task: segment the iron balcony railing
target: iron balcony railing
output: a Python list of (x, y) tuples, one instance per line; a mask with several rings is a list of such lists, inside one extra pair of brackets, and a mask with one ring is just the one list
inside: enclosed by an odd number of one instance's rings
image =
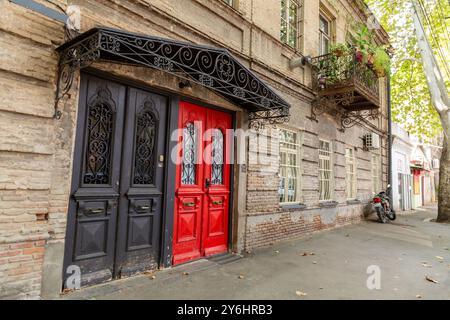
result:
[(374, 71), (367, 64), (357, 60), (355, 52), (338, 56), (333, 53), (319, 56), (312, 59), (313, 70), (312, 77), (312, 81), (313, 89), (321, 96), (327, 96), (335, 94), (340, 94), (353, 91), (359, 96), (363, 97), (373, 103), (367, 108), (372, 108), (379, 107), (379, 83), (378, 78)]

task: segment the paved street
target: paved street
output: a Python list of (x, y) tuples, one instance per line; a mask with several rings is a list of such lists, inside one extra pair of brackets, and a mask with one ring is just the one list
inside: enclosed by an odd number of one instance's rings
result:
[[(450, 224), (437, 224), (428, 220), (436, 217), (436, 208), (425, 208), (399, 216), (395, 222), (385, 225), (375, 222), (375, 217), (371, 216), (368, 221), (335, 230), (317, 233), (308, 237), (278, 244), (272, 247), (258, 250), (237, 261), (221, 265), (210, 261), (204, 260), (168, 270), (156, 272), (153, 280), (151, 275), (143, 275), (123, 280), (116, 281), (82, 290), (63, 296), (67, 299), (450, 299)], [(369, 290), (366, 285), (367, 269), (371, 265), (378, 265), (381, 271), (381, 289)], [(426, 276), (438, 284), (427, 280)]]

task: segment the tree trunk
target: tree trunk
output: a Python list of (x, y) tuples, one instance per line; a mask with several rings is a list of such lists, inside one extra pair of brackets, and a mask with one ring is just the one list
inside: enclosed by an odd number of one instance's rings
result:
[(445, 82), (440, 71), (439, 65), (436, 61), (434, 54), (429, 44), (417, 11), (418, 5), (417, 0), (412, 0), (413, 8), (412, 17), (413, 17), (418, 46), (422, 58), (423, 66), (427, 81), (428, 87), (433, 105), (440, 117), (444, 133), (444, 143), (440, 163), (438, 201), (438, 213), (437, 222), (450, 222), (450, 148), (449, 144), (450, 130), (450, 98), (448, 94)]
[(449, 134), (450, 129), (448, 126), (448, 121), (443, 121), (444, 133), (444, 139), (442, 152), (440, 161), (439, 178), (438, 201), (438, 215), (436, 221), (439, 222), (450, 222), (450, 161)]

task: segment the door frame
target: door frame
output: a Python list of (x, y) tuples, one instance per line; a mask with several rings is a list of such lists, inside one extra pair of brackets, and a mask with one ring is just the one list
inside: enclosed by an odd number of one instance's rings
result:
[[(123, 85), (129, 86), (156, 94), (165, 96), (168, 100), (167, 107), (168, 107), (166, 119), (166, 134), (167, 138), (165, 143), (166, 151), (164, 162), (164, 184), (163, 189), (164, 191), (160, 227), (160, 243), (158, 263), (159, 269), (172, 267), (172, 246), (174, 210), (176, 164), (170, 161), (170, 154), (173, 149), (177, 147), (177, 141), (171, 141), (171, 133), (178, 128), (179, 108), (180, 101), (183, 101), (195, 104), (199, 106), (228, 113), (232, 116), (232, 129), (235, 130), (237, 123), (236, 111), (217, 106), (191, 97), (184, 96), (179, 92), (174, 92), (167, 89), (156, 88), (138, 81), (106, 71), (92, 67), (87, 67), (80, 72), (80, 79), (85, 75), (89, 75), (109, 81), (113, 81)], [(231, 155), (233, 161), (230, 165), (230, 192), (228, 214), (228, 253), (232, 250), (234, 242), (233, 241), (234, 232), (238, 232), (237, 227), (234, 231), (234, 223), (239, 220), (233, 215), (236, 213), (235, 194), (236, 190), (235, 185), (236, 165), (236, 136), (232, 138)], [(71, 260), (68, 246), (70, 241), (66, 241), (71, 231), (72, 233), (76, 225), (70, 225), (66, 222), (65, 243), (64, 248), (62, 278), (64, 281), (67, 268)], [(74, 144), (71, 158), (73, 164), (75, 152), (75, 141), (81, 137), (79, 135), (82, 129), (79, 120), (79, 99), (76, 103), (76, 116)], [(69, 196), (72, 194), (74, 186), (74, 167), (72, 164)], [(82, 93), (80, 89), (77, 94), (81, 97)]]

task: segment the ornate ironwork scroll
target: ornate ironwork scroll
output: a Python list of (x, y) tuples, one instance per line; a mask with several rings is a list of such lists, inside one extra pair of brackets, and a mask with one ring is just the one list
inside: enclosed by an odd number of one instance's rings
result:
[(212, 136), (212, 152), (211, 175), (211, 185), (218, 185), (223, 184), (223, 179), (224, 157), (224, 139), (222, 131), (219, 129), (215, 129)]
[(267, 125), (275, 125), (289, 122), (290, 117), (289, 108), (279, 108), (277, 109), (249, 112), (249, 116), (250, 127), (257, 131), (263, 128)]
[(187, 185), (192, 185), (196, 183), (197, 155), (198, 142), (197, 131), (194, 124), (190, 122), (186, 124), (185, 128), (183, 130), (183, 139), (184, 143), (183, 148), (183, 156), (182, 165), (181, 180), (182, 184)]
[(88, 184), (107, 184), (110, 182), (111, 160), (111, 154), (114, 126), (114, 113), (115, 111), (114, 104), (111, 99), (111, 93), (106, 87), (100, 87), (95, 97), (92, 98), (88, 106), (87, 134), (86, 155), (84, 167), (83, 183)]
[[(75, 71), (85, 67), (94, 61), (101, 59), (118, 62), (124, 62), (158, 69), (192, 81), (209, 88), (253, 112), (265, 110), (270, 111), (268, 123), (275, 123), (277, 117), (285, 118), (289, 113), (289, 104), (278, 95), (268, 86), (230, 54), (227, 50), (213, 47), (198, 45), (119, 31), (105, 28), (95, 28), (77, 37), (58, 48), (60, 54), (59, 75), (55, 109), (57, 114), (58, 102), (70, 91)], [(264, 118), (257, 114), (252, 117), (262, 123)]]
[(146, 185), (154, 184), (155, 166), (155, 152), (157, 137), (157, 129), (158, 119), (157, 114), (154, 109), (154, 103), (150, 100), (146, 100), (136, 116), (135, 140), (134, 163), (133, 184)]
[(363, 125), (369, 120), (373, 120), (378, 118), (380, 114), (378, 110), (379, 109), (369, 109), (371, 110), (350, 111), (346, 112), (341, 115), (341, 125), (343, 129), (350, 128), (357, 124), (359, 125)]

